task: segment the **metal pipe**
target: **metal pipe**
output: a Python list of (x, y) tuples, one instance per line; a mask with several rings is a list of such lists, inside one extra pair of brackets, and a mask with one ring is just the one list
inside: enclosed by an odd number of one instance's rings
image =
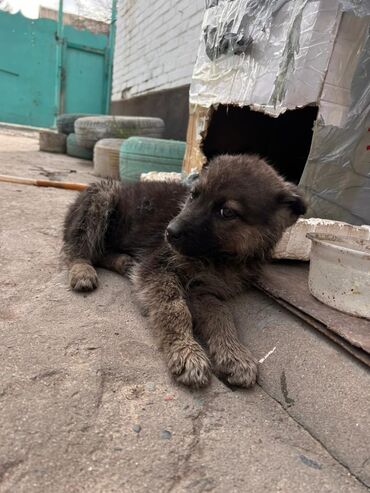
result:
[(111, 21), (109, 34), (108, 47), (108, 61), (107, 74), (106, 97), (106, 102), (105, 109), (106, 115), (110, 113), (111, 102), (112, 88), (113, 64), (114, 58), (114, 53), (116, 34), (117, 7), (117, 0), (112, 0), (112, 4)]
[(57, 24), (56, 39), (56, 78), (55, 101), (55, 117), (59, 115), (63, 110), (61, 107), (62, 78), (63, 66), (63, 36), (64, 32), (63, 15), (63, 0), (59, 0), (59, 4)]

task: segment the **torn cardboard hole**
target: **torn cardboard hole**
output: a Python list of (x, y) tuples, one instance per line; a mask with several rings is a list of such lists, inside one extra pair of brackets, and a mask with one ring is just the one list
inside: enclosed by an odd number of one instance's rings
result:
[(269, 162), (287, 179), (298, 184), (309, 154), (313, 132), (313, 127), (317, 114), (317, 107), (313, 106), (287, 111), (277, 117), (272, 117), (261, 112), (254, 111), (248, 107), (219, 105), (211, 114), (207, 131), (202, 143), (202, 150), (207, 160), (217, 155), (226, 153), (231, 154), (247, 153), (258, 154)]

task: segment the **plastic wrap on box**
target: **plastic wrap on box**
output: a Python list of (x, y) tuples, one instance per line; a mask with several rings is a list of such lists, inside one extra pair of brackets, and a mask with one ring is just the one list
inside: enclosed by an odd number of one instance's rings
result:
[(319, 116), (316, 122), (309, 156), (300, 183), (308, 198), (309, 216), (340, 220), (356, 224), (370, 224), (370, 49), (369, 18), (356, 17), (350, 13), (345, 13), (342, 18), (330, 63), (328, 73), (324, 83), (319, 109)]
[(309, 105), (318, 105), (318, 116), (314, 129), (311, 149), (300, 184), (305, 191), (309, 206), (308, 216), (340, 220), (355, 224), (370, 224), (370, 33), (370, 0), (206, 0), (206, 9), (203, 22), (201, 40), (190, 89), (191, 118), (194, 114), (187, 154), (189, 163), (193, 160), (199, 168), (204, 160), (201, 155), (201, 141), (207, 130), (207, 125), (213, 109), (219, 104), (246, 106), (275, 117), (288, 110)]
[(340, 0), (340, 4), (341, 8), (344, 12), (350, 12), (357, 16), (363, 17), (365, 16), (369, 16), (370, 14), (370, 2), (367, 0)]
[(221, 0), (209, 2), (210, 7), (206, 9), (202, 27), (202, 38), (194, 70), (190, 92), (190, 103), (208, 107), (218, 103), (250, 106), (275, 116), (286, 110), (316, 102), (318, 100), (328, 63), (338, 23), (338, 0), (311, 1), (307, 0), (240, 0), (234, 1)]

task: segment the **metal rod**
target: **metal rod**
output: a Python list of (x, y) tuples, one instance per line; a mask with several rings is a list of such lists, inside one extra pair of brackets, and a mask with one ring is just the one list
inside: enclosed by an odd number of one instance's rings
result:
[(56, 79), (55, 102), (55, 117), (59, 115), (63, 110), (61, 106), (62, 79), (63, 65), (63, 36), (64, 32), (63, 17), (63, 0), (59, 0), (58, 18), (57, 22), (56, 43)]
[(106, 94), (106, 98), (105, 113), (108, 114), (110, 113), (111, 102), (112, 88), (113, 64), (114, 58), (114, 53), (116, 34), (117, 7), (117, 0), (112, 0), (112, 4), (111, 21), (109, 34), (108, 47), (108, 60)]

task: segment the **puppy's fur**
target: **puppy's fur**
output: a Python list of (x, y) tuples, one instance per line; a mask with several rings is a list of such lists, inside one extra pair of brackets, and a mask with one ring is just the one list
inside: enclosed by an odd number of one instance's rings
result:
[[(171, 373), (180, 383), (199, 387), (209, 383), (211, 369), (230, 384), (250, 387), (256, 380), (257, 366), (253, 356), (238, 340), (232, 314), (225, 302), (240, 293), (255, 278), (285, 229), (296, 221), (299, 215), (305, 212), (305, 205), (295, 186), (285, 181), (264, 161), (257, 156), (240, 155), (234, 156), (224, 155), (212, 159), (190, 191), (181, 184), (153, 182), (123, 183), (108, 181), (92, 185), (80, 194), (67, 213), (64, 232), (64, 249), (70, 268), (70, 284), (74, 290), (87, 291), (97, 288), (98, 280), (94, 266), (101, 266), (130, 276), (138, 297), (148, 313), (151, 325), (158, 337)], [(206, 344), (208, 354), (194, 338), (194, 334), (200, 335)]]

